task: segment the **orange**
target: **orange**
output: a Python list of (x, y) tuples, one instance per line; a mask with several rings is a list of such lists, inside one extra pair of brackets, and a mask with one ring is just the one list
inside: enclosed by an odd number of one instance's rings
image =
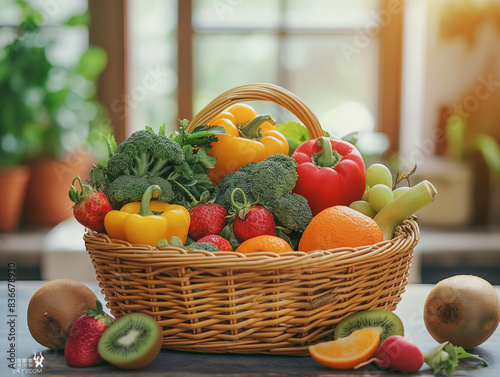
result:
[(266, 251), (278, 253), (289, 252), (293, 251), (293, 250), (289, 243), (280, 237), (268, 235), (264, 235), (260, 236), (254, 237), (242, 242), (235, 251), (244, 254), (262, 251)]
[(370, 245), (383, 241), (382, 231), (376, 222), (371, 218), (357, 211), (346, 206), (339, 206), (328, 207), (317, 214), (308, 225), (302, 235), (298, 250), (306, 252), (316, 250), (327, 250), (342, 247), (356, 247)]
[(355, 331), (348, 336), (331, 341), (316, 344), (309, 347), (309, 351), (314, 360), (327, 367), (335, 369), (351, 369), (369, 359), (376, 351), (379, 345), (380, 335), (378, 331), (374, 329), (364, 329)]

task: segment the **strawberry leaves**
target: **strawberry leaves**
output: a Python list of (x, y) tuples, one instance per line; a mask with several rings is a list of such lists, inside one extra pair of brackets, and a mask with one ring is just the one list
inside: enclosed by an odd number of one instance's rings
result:
[(105, 321), (107, 326), (109, 326), (114, 322), (113, 318), (108, 315), (103, 311), (103, 307), (100, 301), (98, 299), (96, 302), (96, 309), (90, 308), (88, 310), (87, 315), (94, 318), (95, 319), (103, 318)]
[[(97, 232), (105, 233), (104, 218), (107, 213), (112, 210), (111, 204), (106, 196), (100, 192), (90, 188), (82, 183), (81, 177), (77, 175), (75, 179), (72, 182), (69, 192), (69, 197), (75, 204), (73, 207), (73, 214), (76, 220), (85, 227)], [(77, 188), (75, 182), (79, 182), (80, 190)]]

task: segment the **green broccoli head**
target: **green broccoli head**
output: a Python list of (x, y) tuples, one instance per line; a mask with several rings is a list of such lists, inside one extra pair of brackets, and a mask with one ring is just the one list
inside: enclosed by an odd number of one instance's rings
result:
[(227, 174), (219, 185), (215, 188), (213, 195), (215, 202), (225, 207), (228, 212), (232, 210), (231, 192), (238, 187), (244, 192), (248, 202), (257, 202), (270, 210), (274, 215), (279, 224), (289, 229), (302, 232), (312, 218), (312, 212), (305, 198), (297, 194), (291, 194), (297, 179), (297, 164), (293, 158), (283, 154), (274, 154), (261, 161), (244, 165), (238, 171)]
[(111, 177), (111, 182), (116, 178), (123, 175), (130, 175), (138, 177), (150, 177), (157, 176), (166, 178), (182, 176), (189, 180), (193, 177), (193, 173), (185, 159), (184, 153), (181, 147), (177, 142), (162, 134), (157, 134), (149, 130), (141, 130), (135, 132), (122, 142), (108, 161), (107, 172)]
[(257, 198), (250, 193), (248, 189), (249, 184), (247, 181), (248, 176), (238, 171), (236, 171), (227, 174), (224, 178), (215, 188), (212, 194), (212, 197), (215, 198), (215, 202), (223, 206), (228, 212), (228, 213), (232, 211), (233, 207), (231, 199), (231, 195), (235, 188), (241, 188), (245, 194), (247, 199), (251, 203), (255, 202)]
[(194, 242), (187, 245), (185, 247), (186, 250), (202, 250), (214, 252), (219, 251), (219, 250), (215, 244), (208, 242)]
[(238, 171), (227, 174), (219, 185), (215, 188), (214, 193), (217, 202), (222, 205), (227, 209), (232, 208), (231, 203), (231, 193), (236, 188), (242, 189), (251, 203), (258, 199), (259, 203), (266, 206), (274, 203), (275, 199), (292, 190), (295, 186), (297, 178), (296, 168), (297, 164), (293, 158), (283, 154), (276, 154), (268, 157), (262, 161), (247, 164), (241, 167)]
[(274, 215), (277, 221), (277, 225), (281, 225), (293, 231), (303, 232), (312, 219), (313, 217), (311, 209), (306, 198), (296, 193), (285, 193), (282, 197), (277, 197), (272, 208), (268, 208)]
[(109, 185), (108, 196), (110, 203), (114, 209), (119, 209), (124, 205), (130, 202), (141, 201), (143, 195), (147, 188), (152, 185), (158, 185), (161, 189), (161, 193), (158, 199), (160, 202), (170, 203), (174, 197), (174, 192), (170, 183), (165, 179), (158, 177), (138, 177), (131, 175), (121, 175)]
[[(284, 154), (274, 154), (262, 161), (245, 165), (238, 170), (242, 174), (248, 176), (250, 193), (254, 196), (258, 196), (260, 202), (264, 203), (271, 202), (276, 198), (292, 190), (295, 186), (297, 179), (296, 169), (298, 165), (294, 159)], [(246, 193), (248, 190), (242, 190)]]

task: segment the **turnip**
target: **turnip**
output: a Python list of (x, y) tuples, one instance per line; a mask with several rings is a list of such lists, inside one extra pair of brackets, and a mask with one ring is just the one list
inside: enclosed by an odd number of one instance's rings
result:
[(356, 368), (366, 365), (373, 362), (385, 368), (391, 368), (401, 372), (414, 372), (419, 370), (422, 366), (424, 362), (424, 356), (417, 346), (403, 336), (399, 335), (394, 335), (387, 338), (381, 345), (378, 351), (377, 357), (369, 360), (357, 366)]

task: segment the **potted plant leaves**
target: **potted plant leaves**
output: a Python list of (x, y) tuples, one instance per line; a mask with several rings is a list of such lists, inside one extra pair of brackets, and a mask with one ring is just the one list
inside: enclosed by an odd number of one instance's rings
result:
[(29, 165), (30, 175), (25, 196), (23, 220), (27, 226), (51, 226), (71, 216), (71, 202), (68, 197), (68, 188), (75, 175), (89, 170), (92, 160), (106, 149), (104, 134), (109, 133), (110, 128), (106, 121), (106, 115), (96, 98), (96, 82), (106, 63), (106, 53), (96, 46), (87, 46), (64, 62), (58, 61), (56, 52), (63, 33), (54, 33), (54, 27), (66, 30), (73, 28), (86, 28), (89, 20), (87, 12), (71, 16), (61, 25), (47, 27), (42, 21), (43, 17), (24, 0), (19, 0), (15, 2), (22, 11), (21, 21), (16, 29), (16, 36), (0, 52), (0, 152), (2, 156), (2, 165), (10, 166)]

